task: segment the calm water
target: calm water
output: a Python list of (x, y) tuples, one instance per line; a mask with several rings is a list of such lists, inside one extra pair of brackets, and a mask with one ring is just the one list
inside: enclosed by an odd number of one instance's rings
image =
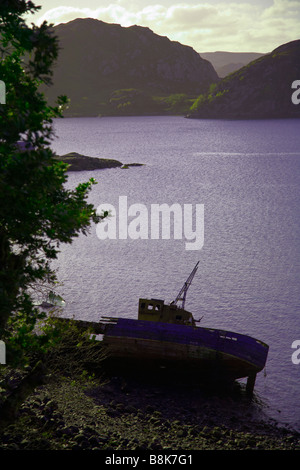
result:
[[(299, 120), (241, 121), (188, 120), (180, 117), (133, 117), (129, 118), (81, 118), (55, 121), (56, 139), (52, 145), (59, 155), (72, 151), (96, 157), (114, 158), (126, 163), (140, 162), (146, 165), (127, 169), (114, 169), (90, 172), (70, 173), (68, 183), (70, 188), (92, 176), (99, 182), (93, 189), (89, 199), (97, 206), (104, 203), (112, 204), (118, 212), (119, 196), (127, 196), (128, 207), (134, 204), (144, 204), (150, 216), (152, 204), (190, 204), (195, 211), (196, 205), (204, 204), (204, 244), (201, 250), (186, 250), (185, 239), (152, 239), (149, 229), (149, 239), (99, 239), (93, 226), (88, 237), (80, 236), (72, 245), (62, 247), (58, 262), (61, 291), (67, 303), (65, 315), (96, 321), (102, 315), (123, 316), (136, 318), (139, 297), (161, 298), (169, 302), (174, 299), (196, 262), (200, 260), (198, 272), (188, 292), (186, 308), (194, 313), (196, 318), (203, 316), (200, 326), (222, 328), (250, 335), (268, 343), (270, 347), (266, 370), (258, 375), (255, 389), (269, 416), (300, 429), (300, 366), (292, 363), (292, 342), (300, 339), (300, 253), (300, 143)], [(128, 223), (135, 217), (128, 217)]]

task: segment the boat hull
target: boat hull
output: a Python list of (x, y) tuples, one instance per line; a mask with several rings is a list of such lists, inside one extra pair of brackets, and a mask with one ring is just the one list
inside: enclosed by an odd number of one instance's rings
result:
[(106, 325), (103, 343), (107, 348), (108, 358), (111, 364), (133, 366), (167, 368), (171, 367), (183, 370), (194, 370), (198, 373), (231, 379), (253, 376), (264, 368), (268, 352), (268, 346), (262, 342), (248, 336), (222, 330), (138, 320), (118, 318), (114, 323)]

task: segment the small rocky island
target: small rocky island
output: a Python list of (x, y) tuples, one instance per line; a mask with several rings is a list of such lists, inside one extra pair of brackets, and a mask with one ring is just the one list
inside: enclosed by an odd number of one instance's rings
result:
[(106, 159), (87, 156), (79, 154), (75, 152), (71, 152), (61, 156), (56, 156), (57, 160), (63, 161), (69, 165), (68, 171), (87, 171), (103, 169), (114, 168), (127, 168), (131, 166), (142, 166), (143, 164), (138, 163), (124, 164), (118, 160), (112, 159)]

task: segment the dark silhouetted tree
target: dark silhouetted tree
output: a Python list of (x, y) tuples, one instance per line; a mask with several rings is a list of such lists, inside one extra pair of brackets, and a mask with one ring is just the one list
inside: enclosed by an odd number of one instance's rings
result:
[(99, 222), (101, 217), (97, 216), (94, 207), (87, 202), (88, 193), (95, 182), (93, 179), (78, 185), (73, 191), (65, 188), (67, 165), (57, 160), (50, 146), (53, 137), (52, 122), (53, 118), (60, 117), (67, 102), (66, 97), (59, 97), (55, 106), (49, 106), (45, 97), (39, 90), (40, 84), (51, 84), (51, 70), (59, 51), (59, 46), (50, 26), (45, 22), (39, 27), (34, 25), (28, 26), (23, 18), (26, 13), (33, 13), (40, 8), (35, 6), (31, 1), (17, 0), (0, 1), (0, 78), (6, 85), (6, 104), (0, 104), (0, 337), (16, 348), (26, 348), (34, 338), (33, 331), (40, 312), (34, 307), (29, 288), (36, 282), (45, 281), (54, 282), (55, 274), (51, 269), (51, 260), (56, 258), (60, 243), (70, 243), (80, 233), (86, 233), (91, 224)]

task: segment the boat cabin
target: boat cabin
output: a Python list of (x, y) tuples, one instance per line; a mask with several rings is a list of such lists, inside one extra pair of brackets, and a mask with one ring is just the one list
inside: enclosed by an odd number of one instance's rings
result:
[(155, 299), (139, 299), (138, 320), (144, 320), (167, 323), (183, 324), (184, 325), (195, 326), (195, 321), (191, 313), (179, 307), (175, 304), (166, 305), (163, 300)]

